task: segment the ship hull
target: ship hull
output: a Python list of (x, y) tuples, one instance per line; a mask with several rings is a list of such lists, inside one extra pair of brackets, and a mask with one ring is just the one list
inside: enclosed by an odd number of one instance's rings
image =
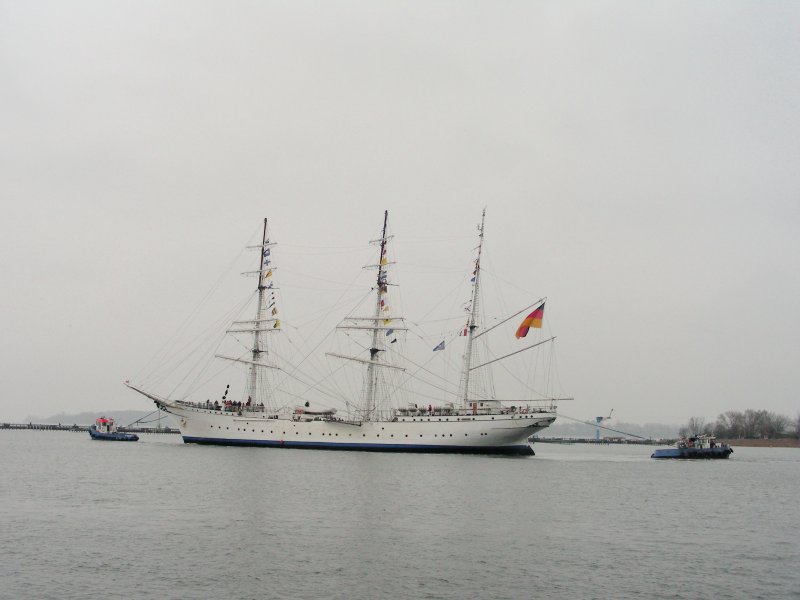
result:
[(299, 420), (291, 418), (272, 418), (257, 414), (242, 414), (188, 407), (173, 402), (157, 401), (159, 407), (175, 416), (185, 443), (213, 445), (379, 452), (486, 454), (525, 456), (535, 455), (527, 438), (545, 428), (556, 418), (553, 412), (464, 416), (430, 416), (400, 417), (395, 420), (365, 422), (360, 424), (325, 419)]
[(658, 459), (727, 459), (733, 451), (731, 447), (726, 447), (706, 448), (669, 448), (656, 450), (651, 456), (651, 458)]
[(93, 425), (89, 430), (90, 437), (94, 440), (107, 441), (138, 441), (139, 439), (136, 434), (123, 433), (119, 432), (106, 433), (97, 431)]

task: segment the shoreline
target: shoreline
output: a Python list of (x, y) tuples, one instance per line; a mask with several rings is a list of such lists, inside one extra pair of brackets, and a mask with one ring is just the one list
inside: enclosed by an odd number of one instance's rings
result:
[(718, 443), (725, 443), (735, 449), (737, 447), (788, 448), (800, 448), (800, 439), (794, 438), (780, 438), (776, 439), (718, 439)]

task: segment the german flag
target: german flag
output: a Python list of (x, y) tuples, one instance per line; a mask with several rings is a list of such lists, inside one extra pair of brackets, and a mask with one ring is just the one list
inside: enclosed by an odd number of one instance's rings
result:
[(543, 319), (545, 303), (544, 303), (536, 309), (525, 318), (519, 327), (516, 332), (516, 337), (517, 339), (525, 337), (528, 334), (529, 328), (541, 328)]

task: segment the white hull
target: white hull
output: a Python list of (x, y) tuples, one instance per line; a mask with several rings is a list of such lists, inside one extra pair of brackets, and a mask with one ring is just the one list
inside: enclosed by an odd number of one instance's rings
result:
[(550, 425), (556, 417), (554, 412), (505, 413), (471, 415), (397, 416), (395, 420), (375, 421), (356, 424), (333, 420), (296, 420), (290, 416), (277, 418), (260, 412), (246, 412), (238, 413), (206, 409), (154, 398), (158, 406), (175, 417), (184, 441), (189, 443), (319, 449), (408, 452), (440, 452), (532, 455), (533, 451), (527, 440), (530, 436)]

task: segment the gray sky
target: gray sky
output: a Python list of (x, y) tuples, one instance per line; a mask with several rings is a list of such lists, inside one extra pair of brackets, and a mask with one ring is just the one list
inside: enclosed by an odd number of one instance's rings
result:
[(800, 282), (800, 4), (793, 2), (373, 2), (29, 2), (0, 0), (0, 274), (2, 419), (96, 409), (151, 408), (120, 383), (142, 368), (268, 217), (285, 261), (296, 314), (323, 309), (342, 293), (331, 281), (348, 281), (363, 265), (363, 244), (376, 235), (383, 209), (389, 209), (408, 317), (433, 305), (422, 297), (429, 289), (437, 298), (449, 291), (430, 265), (467, 269), (481, 208), (486, 207), (491, 264), (525, 292), (512, 301), (548, 297), (546, 325), (559, 338), (558, 363), (563, 392), (576, 398), (563, 412), (586, 419), (612, 409), (620, 420), (681, 422), (693, 415), (714, 419), (721, 411), (759, 407), (796, 417)]

